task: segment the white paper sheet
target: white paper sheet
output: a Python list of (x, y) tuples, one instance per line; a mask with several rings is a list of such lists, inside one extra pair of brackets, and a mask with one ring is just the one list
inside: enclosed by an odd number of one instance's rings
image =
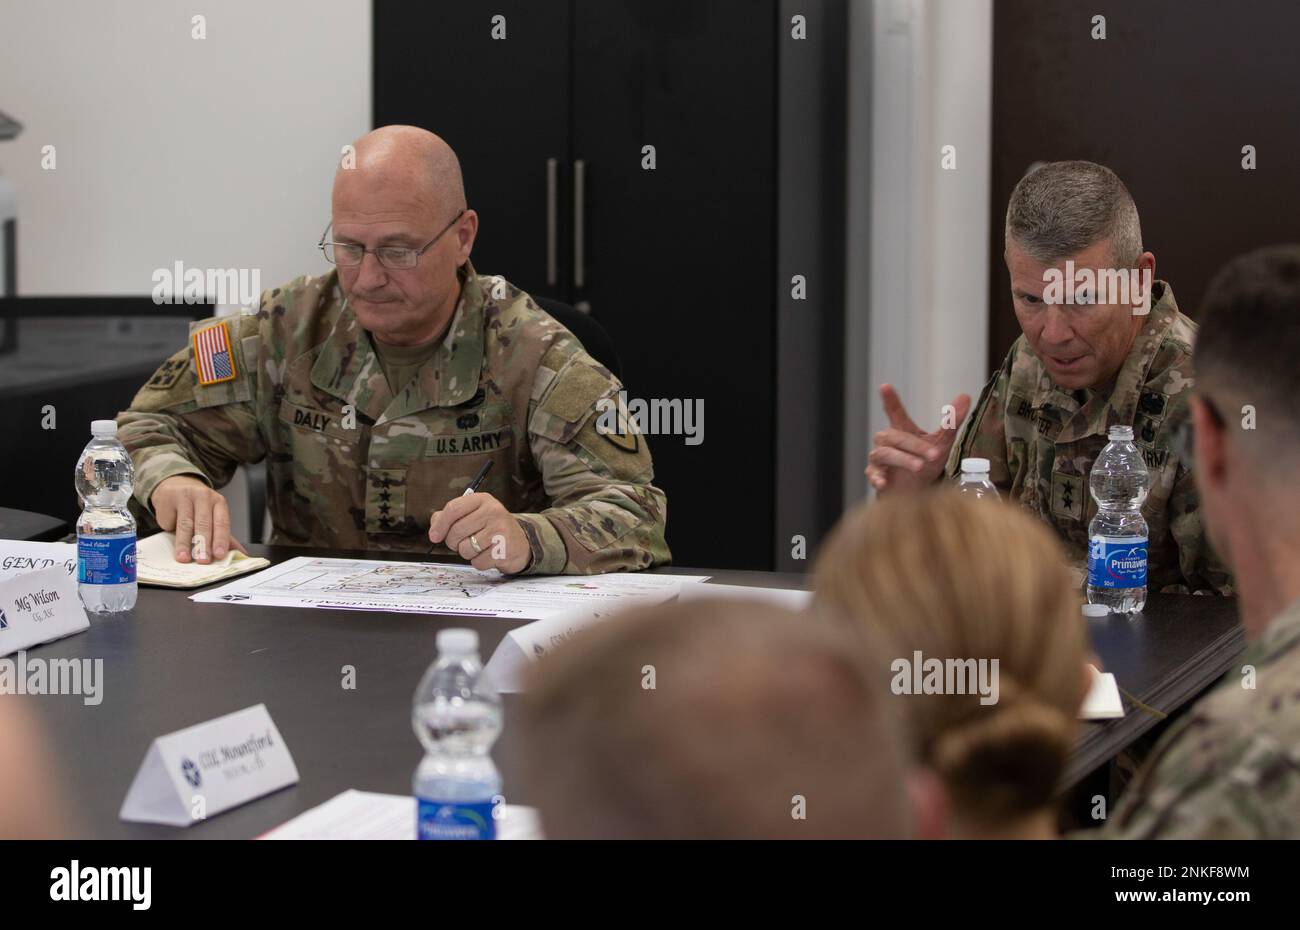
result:
[(1088, 665), (1092, 675), (1092, 684), (1080, 711), (1080, 718), (1087, 720), (1111, 719), (1124, 717), (1124, 709), (1114, 674), (1100, 672), (1094, 666)]
[(698, 584), (683, 588), (679, 598), (683, 601), (710, 598), (721, 598), (731, 600), (754, 600), (770, 603), (797, 611), (806, 609), (811, 603), (813, 596), (812, 592), (803, 590), (709, 583), (710, 584)]
[[(297, 840), (308, 839), (331, 840), (414, 840), (416, 816), (415, 801), (413, 797), (359, 791), (350, 789), (259, 837), (268, 840)], [(530, 807), (503, 805), (501, 818), (497, 822), (497, 838), (503, 840), (541, 839), (540, 824), (535, 810)]]
[(640, 573), (620, 573), (586, 576), (504, 576), (496, 571), (482, 572), (468, 566), (430, 563), (298, 557), (227, 585), (190, 596), (196, 602), (426, 613), (532, 620), (545, 619), (573, 610), (605, 611), (638, 603), (655, 603), (676, 597), (683, 586), (705, 580), (707, 576), (656, 575)]

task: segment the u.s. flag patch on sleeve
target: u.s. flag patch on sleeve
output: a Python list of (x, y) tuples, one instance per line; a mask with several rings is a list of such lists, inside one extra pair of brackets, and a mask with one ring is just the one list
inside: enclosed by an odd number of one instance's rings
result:
[(228, 322), (224, 321), (195, 332), (192, 336), (194, 362), (199, 384), (205, 386), (232, 380), (236, 378), (237, 373), (232, 349)]

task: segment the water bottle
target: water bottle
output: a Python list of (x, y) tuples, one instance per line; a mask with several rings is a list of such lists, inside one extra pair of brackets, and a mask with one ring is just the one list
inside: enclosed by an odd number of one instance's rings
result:
[(501, 699), (485, 675), (478, 654), (478, 633), (467, 629), (444, 629), (437, 634), (438, 658), (422, 678), (413, 698), (412, 724), (427, 752), (413, 777), (413, 790), (417, 803), (417, 839), (495, 839), (495, 805), (500, 801), (501, 779), (489, 753), (502, 728)]
[(961, 474), (957, 487), (958, 492), (980, 498), (1001, 499), (996, 488), (989, 478), (990, 468), (990, 461), (985, 458), (962, 458), (961, 463)]
[(91, 426), (92, 438), (81, 454), (75, 470), (75, 487), (83, 509), (77, 522), (78, 576), (79, 593), (85, 609), (91, 614), (102, 615), (128, 611), (135, 606), (137, 595), (136, 564), (136, 523), (128, 508), (133, 489), (134, 470), (130, 456), (117, 437), (117, 425), (114, 420), (95, 420)]
[(1147, 593), (1148, 525), (1140, 510), (1150, 486), (1149, 472), (1140, 451), (1134, 443), (1132, 426), (1111, 426), (1108, 436), (1109, 441), (1093, 465), (1090, 478), (1090, 490), (1099, 510), (1089, 526), (1089, 567), (1087, 597), (1089, 603), (1106, 605), (1112, 612), (1126, 614), (1143, 610)]

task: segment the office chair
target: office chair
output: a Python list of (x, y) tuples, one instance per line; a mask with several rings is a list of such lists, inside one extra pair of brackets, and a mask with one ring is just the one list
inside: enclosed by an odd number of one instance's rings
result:
[(564, 326), (578, 339), (589, 354), (621, 381), (621, 363), (612, 340), (602, 325), (588, 314), (579, 311), (571, 305), (549, 298), (530, 295), (540, 308)]

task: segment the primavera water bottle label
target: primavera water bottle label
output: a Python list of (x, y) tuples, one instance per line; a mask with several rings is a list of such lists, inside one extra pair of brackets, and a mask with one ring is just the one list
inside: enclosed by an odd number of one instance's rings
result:
[(490, 801), (478, 803), (443, 803), (420, 798), (418, 802), (417, 838), (421, 840), (493, 840), (496, 834), (493, 810), (495, 805)]
[(1088, 584), (1092, 587), (1114, 589), (1128, 589), (1144, 587), (1147, 582), (1148, 539), (1144, 537), (1126, 537), (1095, 536), (1090, 539)]
[(113, 585), (134, 583), (136, 579), (136, 537), (132, 536), (104, 537), (78, 536), (78, 583)]

